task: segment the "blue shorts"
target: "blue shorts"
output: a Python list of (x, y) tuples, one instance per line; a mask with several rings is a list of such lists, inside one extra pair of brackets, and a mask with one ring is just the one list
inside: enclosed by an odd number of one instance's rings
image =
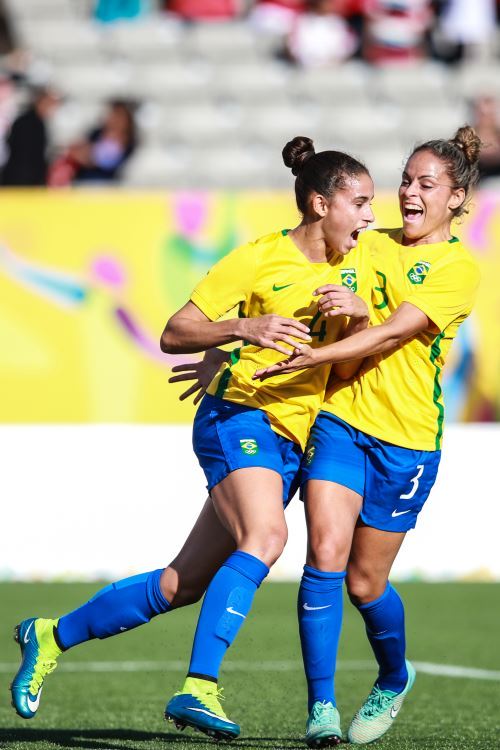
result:
[(363, 497), (361, 520), (368, 525), (385, 531), (404, 532), (414, 527), (419, 513), (429, 495), (436, 478), (441, 455), (441, 451), (419, 451), (397, 446), (371, 436), (355, 428), (329, 412), (321, 411), (318, 416), (311, 431), (301, 470), (301, 485), (312, 478), (334, 482), (351, 489)]
[(299, 483), (301, 461), (303, 453), (299, 445), (273, 431), (267, 414), (261, 409), (249, 407), (206, 394), (202, 400), (195, 417), (193, 429), (193, 448), (207, 479), (207, 488), (209, 492), (230, 473), (237, 469), (253, 467), (259, 467), (271, 469), (281, 475), (283, 482), (283, 501), (285, 507), (298, 489)]

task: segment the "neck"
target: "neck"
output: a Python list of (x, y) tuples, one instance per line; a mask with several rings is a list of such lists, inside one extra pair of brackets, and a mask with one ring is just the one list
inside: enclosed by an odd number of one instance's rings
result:
[(406, 236), (403, 228), (402, 237), (402, 244), (406, 246), (415, 246), (445, 242), (449, 241), (452, 237), (450, 225), (449, 224), (421, 237), (414, 238)]
[(289, 232), (290, 237), (294, 243), (310, 262), (316, 263), (323, 262), (330, 262), (342, 256), (336, 250), (328, 246), (320, 225), (318, 221), (309, 222), (304, 219), (301, 224)]

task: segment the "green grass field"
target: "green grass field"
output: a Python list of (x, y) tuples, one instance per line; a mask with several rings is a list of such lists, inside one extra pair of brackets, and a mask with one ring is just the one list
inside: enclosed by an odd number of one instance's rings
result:
[[(16, 749), (81, 748), (100, 750), (153, 750), (169, 744), (179, 750), (190, 747), (200, 750), (215, 744), (190, 729), (181, 734), (163, 720), (164, 703), (181, 684), (189, 656), (197, 609), (193, 607), (160, 617), (148, 625), (114, 639), (83, 644), (61, 658), (57, 671), (46, 680), (39, 716), (28, 722), (18, 718), (10, 706), (9, 683), (18, 661), (18, 647), (12, 640), (12, 626), (29, 615), (57, 615), (79, 604), (96, 590), (95, 584), (1, 584), (0, 589), (1, 612), (0, 655), (0, 746)], [(500, 746), (500, 584), (431, 584), (411, 583), (398, 586), (407, 606), (408, 654), (415, 661), (488, 670), (480, 679), (419, 672), (415, 686), (391, 732), (378, 745), (385, 750), (498, 750)], [(227, 696), (225, 707), (229, 716), (243, 725), (239, 741), (223, 744), (245, 748), (301, 748), (306, 715), (306, 687), (302, 672), (295, 614), (296, 584), (265, 584), (258, 593), (252, 613), (229, 655), (221, 680)], [(343, 636), (340, 647), (337, 694), (344, 727), (367, 693), (376, 671), (358, 612), (346, 603)]]

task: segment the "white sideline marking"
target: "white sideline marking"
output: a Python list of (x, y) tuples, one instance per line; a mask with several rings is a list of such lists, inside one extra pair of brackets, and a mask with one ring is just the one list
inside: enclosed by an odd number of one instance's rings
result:
[[(185, 672), (188, 663), (184, 661), (92, 661), (88, 662), (61, 662), (57, 671), (74, 673), (81, 672), (164, 672), (173, 671)], [(500, 681), (500, 670), (493, 670), (415, 661), (413, 663), (418, 673), (447, 677), (482, 680)], [(277, 671), (286, 672), (303, 670), (302, 661), (283, 660), (285, 661), (229, 661), (224, 664), (224, 671)], [(376, 664), (372, 661), (338, 661), (338, 669), (342, 671), (373, 671)], [(10, 663), (0, 662), (0, 673), (14, 674), (19, 667), (19, 663)]]

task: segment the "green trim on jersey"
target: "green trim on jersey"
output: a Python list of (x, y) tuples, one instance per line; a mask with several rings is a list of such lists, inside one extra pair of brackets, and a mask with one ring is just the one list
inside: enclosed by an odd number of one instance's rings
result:
[(282, 237), (283, 236), (287, 236), (287, 235), (290, 230), (288, 229), (285, 229), (281, 230)]
[(230, 364), (228, 368), (224, 371), (219, 381), (216, 391), (215, 396), (219, 398), (223, 398), (226, 390), (228, 386), (232, 373), (231, 368), (240, 360), (240, 355), (241, 347), (232, 351), (230, 357)]
[(448, 243), (453, 243), (460, 242), (460, 239), (458, 237), (454, 236), (452, 236), (452, 237), (449, 241), (448, 239)]
[(435, 404), (438, 411), (437, 424), (437, 431), (435, 443), (435, 450), (441, 450), (441, 440), (443, 431), (444, 409), (443, 405), (439, 400), (442, 394), (442, 389), (440, 379), (441, 368), (436, 363), (437, 358), (440, 356), (441, 352), (440, 343), (446, 333), (443, 331), (437, 336), (432, 345), (431, 350), (430, 360), (436, 369), (434, 380), (433, 395), (433, 403)]

